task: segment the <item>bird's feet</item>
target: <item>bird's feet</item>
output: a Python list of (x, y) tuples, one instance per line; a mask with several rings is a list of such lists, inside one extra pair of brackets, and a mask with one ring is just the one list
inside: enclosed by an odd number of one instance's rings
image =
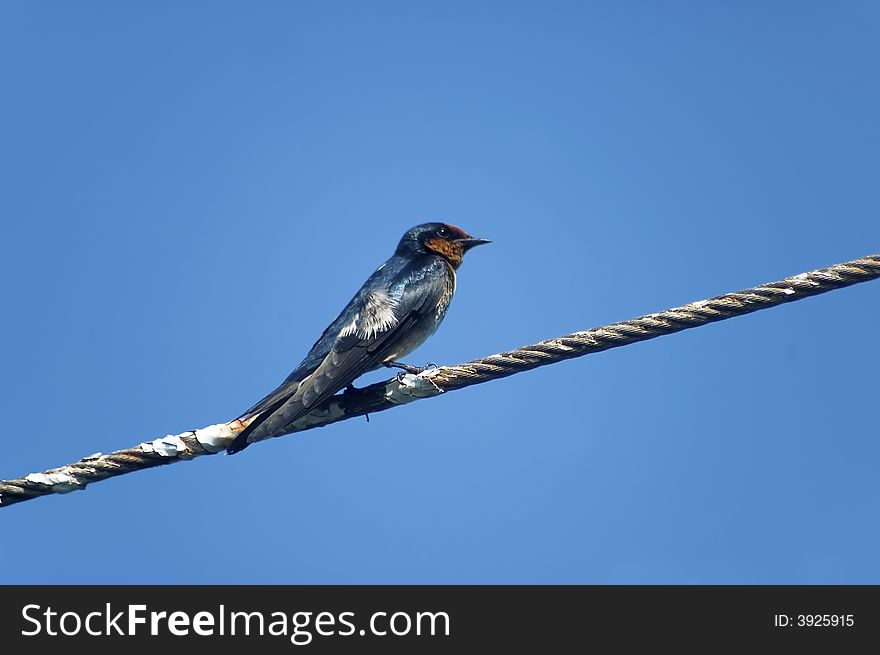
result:
[(423, 367), (419, 367), (401, 362), (391, 362), (385, 363), (385, 366), (389, 368), (397, 368), (402, 370), (409, 374), (418, 375), (429, 369), (437, 368), (437, 364), (430, 362)]

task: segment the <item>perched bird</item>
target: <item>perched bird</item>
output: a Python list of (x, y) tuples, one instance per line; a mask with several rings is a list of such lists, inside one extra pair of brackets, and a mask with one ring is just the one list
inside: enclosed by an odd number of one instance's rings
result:
[(238, 418), (248, 426), (233, 440), (227, 450), (228, 455), (239, 452), (252, 443), (283, 434), (290, 425), (319, 406), (364, 373), (385, 366), (409, 367), (397, 363), (397, 359), (413, 351), (435, 332), (444, 317), (456, 287), (456, 272), (467, 250), (490, 241), (472, 237), (457, 227), (441, 223), (426, 223), (410, 229), (401, 239), (394, 254), (373, 273), (339, 315), (326, 329), (303, 360), (281, 385)]

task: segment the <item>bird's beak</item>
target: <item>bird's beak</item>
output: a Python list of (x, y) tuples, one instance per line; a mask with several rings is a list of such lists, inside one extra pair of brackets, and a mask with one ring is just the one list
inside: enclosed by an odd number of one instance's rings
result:
[(463, 246), (464, 251), (467, 251), (473, 247), (485, 244), (491, 243), (491, 241), (487, 239), (479, 238), (468, 237), (459, 239), (455, 241)]

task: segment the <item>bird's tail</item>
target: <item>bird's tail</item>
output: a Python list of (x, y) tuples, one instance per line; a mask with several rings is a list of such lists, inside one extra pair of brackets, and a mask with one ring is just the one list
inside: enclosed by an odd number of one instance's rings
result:
[[(249, 422), (243, 431), (239, 433), (227, 448), (227, 454), (232, 455), (238, 453), (248, 447), (252, 442), (250, 439), (251, 435), (262, 425), (283, 405), (288, 401), (289, 395), (278, 399), (264, 408), (258, 409), (256, 413), (252, 408), (238, 419), (243, 422)], [(260, 407), (258, 404), (255, 408)]]

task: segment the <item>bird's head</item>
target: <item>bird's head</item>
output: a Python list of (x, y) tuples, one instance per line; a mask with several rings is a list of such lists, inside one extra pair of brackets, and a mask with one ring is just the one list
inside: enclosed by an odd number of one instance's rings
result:
[(459, 228), (445, 223), (425, 223), (412, 228), (402, 237), (395, 254), (402, 255), (414, 255), (435, 254), (444, 258), (456, 269), (461, 265), (465, 252), (474, 247), (491, 242), (486, 239), (474, 238)]

